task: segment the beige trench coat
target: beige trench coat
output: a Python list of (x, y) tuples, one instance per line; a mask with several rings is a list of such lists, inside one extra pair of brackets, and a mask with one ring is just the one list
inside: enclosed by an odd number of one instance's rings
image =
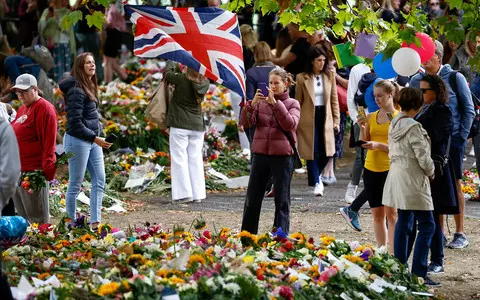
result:
[[(314, 125), (315, 117), (314, 94), (314, 79), (311, 74), (301, 73), (296, 76), (296, 91), (295, 98), (300, 102), (301, 108), (300, 120), (297, 131), (298, 149), (300, 156), (304, 159), (309, 160), (313, 160), (314, 154)], [(336, 83), (334, 76), (328, 76), (323, 72), (325, 113), (326, 111), (325, 120), (324, 138), (325, 144), (325, 151), (328, 158), (335, 154), (335, 146), (334, 127), (339, 127), (340, 119), (340, 113), (337, 94)]]
[(404, 210), (419, 210), (426, 211), (433, 210), (433, 202), (431, 196), (430, 183), (428, 177), (434, 175), (434, 163), (430, 156), (431, 151), (429, 138), (427, 132), (423, 129), (421, 124), (411, 118), (407, 118), (399, 119), (403, 114), (398, 114), (392, 121), (389, 130), (389, 145), (390, 168), (384, 188), (382, 203), (387, 206)]

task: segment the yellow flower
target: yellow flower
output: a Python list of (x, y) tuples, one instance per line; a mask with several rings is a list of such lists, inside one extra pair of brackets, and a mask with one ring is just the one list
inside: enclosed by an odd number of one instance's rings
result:
[(182, 283), (186, 282), (184, 280), (175, 276), (173, 278), (172, 276), (169, 280), (169, 283), (173, 285)]
[(159, 277), (166, 278), (168, 274), (167, 270), (165, 269), (161, 269), (157, 271), (156, 275)]
[(37, 229), (38, 227), (38, 223), (33, 223), (32, 226), (33, 228)]
[(257, 242), (257, 236), (247, 231), (243, 230), (237, 236), (237, 238), (241, 239), (242, 243), (246, 246), (254, 244), (258, 243)]
[(330, 236), (324, 235), (323, 234), (320, 238), (320, 241), (321, 239), (323, 245), (326, 246), (330, 245), (332, 242), (336, 240), (335, 238)]
[(125, 289), (129, 290), (130, 289), (130, 285), (128, 281), (129, 280), (123, 279), (122, 281), (122, 285), (123, 285)]
[(95, 239), (95, 237), (89, 234), (85, 234), (85, 235), (81, 237), (81, 241), (85, 243)]
[(317, 253), (317, 256), (323, 256), (323, 257), (327, 256), (328, 252), (329, 251), (325, 249), (321, 249), (323, 250), (319, 250)]
[(64, 206), (66, 205), (66, 202), (65, 198), (63, 198), (60, 200), (60, 204)]
[(251, 264), (253, 263), (255, 258), (252, 256), (246, 256), (243, 258), (243, 262), (246, 263)]
[(133, 254), (128, 257), (126, 262), (130, 265), (132, 263), (139, 263), (137, 264), (141, 265), (145, 264), (146, 260), (143, 256), (144, 255), (138, 254)]
[(306, 238), (304, 234), (300, 232), (297, 232), (292, 234), (291, 233), (290, 238), (298, 240), (299, 245), (304, 243)]
[(202, 265), (206, 263), (206, 262), (205, 258), (201, 255), (197, 254), (192, 254), (194, 255), (191, 255), (188, 262), (187, 267), (191, 267), (194, 263), (200, 263)]
[(109, 295), (115, 293), (118, 289), (120, 286), (120, 284), (116, 282), (109, 282), (111, 283), (107, 283), (100, 286), (98, 290), (98, 294), (101, 296)]
[(364, 260), (360, 257), (352, 255), (344, 255), (344, 258), (356, 264), (363, 264), (364, 262)]
[(298, 280), (298, 277), (294, 275), (292, 276), (290, 276), (289, 281), (290, 285), (291, 284)]

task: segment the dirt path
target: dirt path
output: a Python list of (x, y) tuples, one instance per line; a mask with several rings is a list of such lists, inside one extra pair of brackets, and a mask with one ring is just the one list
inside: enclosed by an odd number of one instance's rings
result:
[[(468, 229), (467, 233), (470, 239), (470, 245), (467, 249), (457, 250), (446, 249), (445, 254), (446, 261), (445, 266), (446, 274), (434, 277), (443, 283), (443, 286), (437, 290), (438, 295), (448, 299), (480, 299), (480, 265), (479, 261), (480, 243), (480, 219), (467, 219), (465, 225)], [(106, 215), (103, 221), (108, 222), (120, 228), (125, 228), (129, 225), (140, 225), (145, 222), (162, 224), (164, 228), (172, 228), (174, 224), (181, 225), (188, 229), (192, 221), (201, 214), (206, 221), (210, 230), (214, 230), (214, 223), (217, 230), (223, 226), (239, 231), (241, 224), (242, 214), (236, 210), (226, 211), (198, 211), (199, 205), (191, 206), (184, 205), (173, 209), (171, 205), (161, 205), (149, 201), (146, 205), (135, 212), (124, 215)], [(359, 233), (353, 231), (344, 221), (338, 213), (317, 213), (296, 211), (292, 214), (291, 227), (291, 232), (301, 231), (316, 239), (324, 233), (349, 241), (357, 240), (363, 243), (369, 242), (373, 244), (374, 240), (372, 225), (372, 219), (370, 214), (363, 214), (360, 219), (363, 231)], [(261, 214), (260, 232), (265, 232), (269, 230), (273, 220), (273, 212), (267, 211)], [(453, 221), (450, 217), (450, 226), (453, 226)]]

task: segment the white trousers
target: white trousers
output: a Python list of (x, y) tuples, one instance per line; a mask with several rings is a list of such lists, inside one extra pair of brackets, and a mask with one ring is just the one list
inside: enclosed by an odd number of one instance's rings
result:
[[(232, 108), (236, 117), (237, 123), (238, 124), (239, 124), (240, 118), (240, 104), (242, 100), (242, 97), (238, 94), (234, 92), (230, 92), (230, 97)], [(242, 149), (250, 149), (250, 144), (247, 136), (245, 132), (241, 132), (239, 131), (238, 133), (239, 137), (239, 141), (241, 145)]]
[(192, 198), (193, 200), (204, 199), (206, 198), (205, 176), (204, 172), (203, 157), (202, 148), (203, 150), (204, 135), (204, 131), (195, 131), (171, 127), (169, 137), (170, 145), (171, 167), (172, 197), (173, 201), (186, 198)]

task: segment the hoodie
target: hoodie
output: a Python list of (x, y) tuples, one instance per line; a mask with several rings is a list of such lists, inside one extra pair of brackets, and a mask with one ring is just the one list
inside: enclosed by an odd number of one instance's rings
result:
[(208, 91), (209, 85), (208, 79), (206, 79), (200, 83), (194, 82), (188, 79), (184, 73), (176, 72), (176, 64), (170, 61), (167, 64), (164, 75), (167, 82), (175, 86), (172, 98), (170, 101), (168, 108), (167, 125), (170, 127), (196, 131), (204, 131), (205, 129), (201, 107), (201, 103), (204, 99), (204, 95)]
[(433, 204), (430, 191), (429, 177), (434, 174), (434, 163), (430, 156), (430, 140), (427, 133), (418, 122), (411, 118), (406, 117), (402, 114), (398, 114), (392, 121), (389, 130), (389, 145), (390, 170), (385, 184), (382, 204), (398, 209), (409, 210), (433, 210)]
[[(448, 104), (452, 112), (454, 124), (453, 126), (452, 139), (460, 142), (464, 142), (467, 140), (475, 114), (471, 93), (465, 78), (461, 73), (457, 73), (457, 82), (458, 98), (449, 83), (449, 76), (454, 70), (447, 64), (441, 67), (438, 75), (443, 79), (447, 87), (449, 96), (449, 100)], [(420, 88), (420, 80), (427, 74), (419, 73), (417, 75), (413, 76), (410, 82), (410, 87)]]
[(71, 76), (64, 80), (59, 84), (60, 88), (63, 93), (66, 100), (66, 108), (67, 116), (66, 133), (79, 139), (92, 143), (98, 135), (99, 137), (101, 133), (101, 128), (100, 121), (97, 109), (98, 107), (98, 100), (93, 101), (89, 99), (85, 92), (77, 83), (76, 79)]

